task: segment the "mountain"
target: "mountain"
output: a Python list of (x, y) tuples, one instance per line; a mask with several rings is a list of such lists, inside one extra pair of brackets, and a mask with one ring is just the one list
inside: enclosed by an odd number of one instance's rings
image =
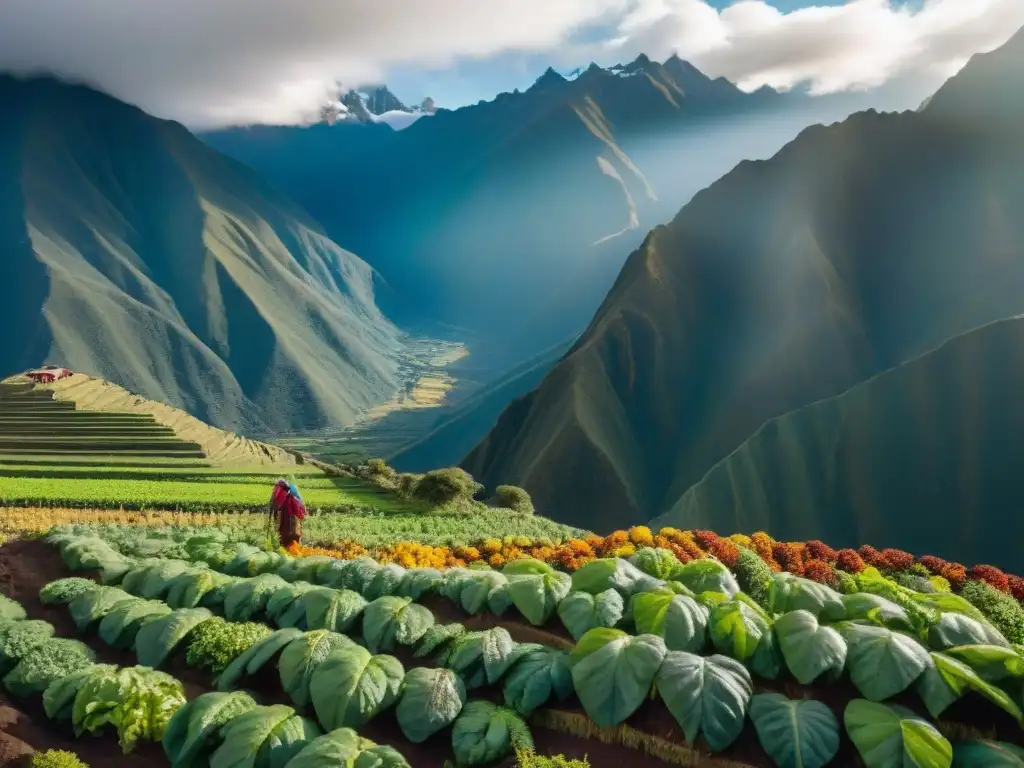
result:
[(329, 239), (310, 216), (243, 165), (214, 151), (176, 123), (161, 120), (94, 90), (48, 78), (0, 78), (0, 249), (0, 278), (10, 289), (0, 307), (5, 343), (0, 349), (0, 376), (48, 361), (109, 380), (143, 396), (180, 408), (218, 427), (251, 433), (351, 422), (365, 409), (389, 397), (398, 387), (399, 333), (375, 306), (370, 266)]
[(408, 107), (384, 85), (370, 85), (348, 90), (338, 102), (325, 105), (321, 111), (321, 118), (331, 126), (340, 121), (354, 123), (369, 124), (384, 123), (396, 131), (407, 127), (422, 117), (434, 114), (437, 108), (432, 98), (426, 97), (418, 107)]
[(495, 355), (495, 375), (582, 331), (647, 226), (670, 217), (688, 197), (746, 157), (769, 156), (823, 110), (840, 108), (798, 93), (782, 94), (766, 89), (747, 95), (726, 80), (709, 78), (676, 57), (662, 64), (643, 57), (616, 69), (591, 66), (571, 80), (549, 68), (530, 88), (457, 110), (443, 110), (400, 131), (343, 121), (332, 125), (235, 127), (201, 135), (211, 146), (251, 166), (306, 207), (336, 241), (364, 257), (379, 272), (395, 298), (381, 307), (398, 323), (412, 327), (425, 319), (462, 327), (488, 341), (472, 353)]
[[(841, 393), (979, 326), (1024, 313), (1024, 221), (1016, 214), (1024, 203), (1024, 123), (1018, 111), (1024, 31), (998, 51), (976, 58), (920, 111), (895, 114), (859, 113), (836, 125), (809, 127), (767, 162), (745, 162), (697, 196), (668, 225), (655, 228), (631, 256), (585, 334), (534, 391), (510, 404), (488, 436), (464, 459), (463, 466), (485, 484), (514, 483), (528, 488), (542, 514), (599, 531), (647, 521), (678, 506), (681, 497), (769, 420)], [(946, 506), (928, 509), (929, 515), (949, 522), (948, 533), (960, 529), (963, 512), (950, 497)], [(882, 499), (889, 489), (866, 475), (864, 492)], [(779, 510), (780, 529), (794, 533), (800, 526)], [(757, 520), (771, 532), (775, 507)], [(671, 518), (686, 528), (697, 522), (680, 513)], [(703, 511), (735, 520), (740, 511)], [(889, 546), (882, 534), (871, 543)], [(786, 476), (778, 484), (801, 483)]]
[(1024, 532), (1024, 520), (1014, 512), (1024, 491), (1018, 460), (1024, 433), (1024, 412), (1017, 405), (1024, 382), (1024, 365), (1006, 365), (1024, 350), (1024, 317), (993, 322), (952, 338), (939, 347), (870, 379), (834, 397), (816, 402), (771, 420), (689, 489), (668, 513), (653, 520), (652, 525), (716, 530), (723, 534), (767, 530), (781, 540), (821, 539), (836, 547), (854, 547), (869, 541), (970, 563), (991, 563), (1011, 571), (1024, 565), (1019, 543)]

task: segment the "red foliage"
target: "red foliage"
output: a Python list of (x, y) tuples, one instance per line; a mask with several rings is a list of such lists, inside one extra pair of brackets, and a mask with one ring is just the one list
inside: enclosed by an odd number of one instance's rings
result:
[(668, 547), (679, 561), (679, 562), (684, 564), (689, 562), (695, 558), (692, 555), (688, 553), (684, 547), (674, 543), (670, 543)]
[(910, 568), (915, 562), (915, 557), (907, 552), (898, 549), (886, 548), (880, 553), (885, 569), (895, 572), (904, 571)]
[(720, 538), (711, 544), (708, 551), (729, 568), (733, 568), (736, 564), (740, 553), (738, 546), (730, 540)]
[(866, 565), (862, 557), (857, 551), (848, 548), (840, 550), (837, 554), (837, 567), (846, 572), (853, 574), (859, 573), (865, 569)]
[(721, 538), (713, 532), (705, 530), (693, 530), (693, 537), (699, 547), (705, 551), (710, 551), (716, 542)]
[(807, 556), (812, 559), (821, 560), (831, 563), (835, 563), (837, 559), (837, 551), (819, 540), (812, 540), (807, 542), (806, 547)]
[(773, 553), (774, 557), (784, 570), (795, 575), (803, 576), (805, 572), (802, 547), (796, 543), (786, 542), (777, 542), (773, 548)]
[(766, 562), (773, 559), (773, 540), (766, 534), (762, 532), (755, 532), (751, 537), (751, 543), (754, 549)]
[(919, 563), (930, 571), (934, 575), (942, 575), (944, 569), (950, 564), (943, 559), (933, 555), (925, 555), (918, 559)]
[(879, 569), (885, 567), (881, 553), (877, 549), (870, 545), (863, 545), (856, 550), (866, 564)]
[(1011, 594), (1019, 601), (1024, 602), (1024, 578), (1014, 575), (1009, 575), (1008, 578)]
[(979, 580), (987, 583), (991, 586), (1003, 592), (1008, 593), (1012, 592), (1009, 580), (1006, 574), (994, 566), (981, 564), (973, 567), (967, 572), (968, 578)]
[(833, 566), (828, 562), (822, 559), (809, 559), (805, 565), (805, 576), (810, 579), (819, 583), (832, 587), (836, 585), (836, 576)]

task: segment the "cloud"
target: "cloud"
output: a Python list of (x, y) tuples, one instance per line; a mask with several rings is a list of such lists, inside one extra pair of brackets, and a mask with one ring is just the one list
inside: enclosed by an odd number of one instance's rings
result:
[(659, 58), (676, 52), (713, 76), (725, 76), (748, 91), (763, 86), (785, 89), (807, 82), (815, 94), (874, 88), (898, 76), (924, 73), (948, 77), (960, 69), (973, 54), (991, 50), (1005, 43), (1024, 23), (1024, 3), (1019, 0), (926, 0), (917, 12), (888, 0), (850, 0), (843, 5), (804, 8), (784, 14), (762, 0), (742, 0), (718, 12), (701, 0), (649, 0), (642, 2), (619, 24), (619, 35), (593, 51), (604, 60), (627, 58), (642, 52)]
[[(927, 0), (917, 14), (891, 6), (888, 0), (852, 0), (838, 7), (812, 7), (784, 14), (761, 0), (743, 0), (719, 12), (702, 0), (292, 0), (174, 0), (170, 3), (135, 0), (1, 0), (0, 71), (52, 71), (88, 82), (149, 111), (197, 127), (253, 122), (291, 123), (315, 117), (321, 105), (337, 95), (338, 85), (386, 80), (389, 69), (400, 66), (442, 69), (456, 62), (512, 53), (540, 54), (575, 66), (592, 58), (606, 64), (645, 52), (660, 59), (676, 51), (712, 75), (729, 77), (747, 89), (767, 85), (783, 88), (807, 81), (817, 93), (873, 87), (903, 73), (927, 70), (950, 75), (974, 53), (999, 46), (1024, 22), (1022, 0)], [(605, 32), (596, 44), (593, 30)]]

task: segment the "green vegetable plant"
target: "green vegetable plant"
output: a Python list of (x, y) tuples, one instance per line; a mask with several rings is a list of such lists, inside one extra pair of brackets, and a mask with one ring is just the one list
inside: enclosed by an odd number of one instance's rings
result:
[(218, 616), (198, 625), (189, 635), (186, 663), (192, 666), (204, 668), (216, 674), (223, 672), (232, 661), (245, 651), (271, 634), (271, 630), (265, 625), (251, 622), (231, 623)]
[(46, 750), (33, 754), (29, 764), (31, 768), (88, 768), (90, 767), (74, 753), (66, 750)]

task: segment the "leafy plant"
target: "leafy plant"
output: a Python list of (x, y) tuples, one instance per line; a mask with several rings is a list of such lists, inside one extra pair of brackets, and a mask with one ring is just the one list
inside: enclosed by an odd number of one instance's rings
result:
[(505, 703), (526, 716), (548, 701), (552, 695), (563, 701), (574, 693), (570, 657), (566, 652), (544, 647), (536, 647), (528, 650), (518, 659), (504, 678), (503, 693)]
[(55, 680), (46, 688), (43, 694), (43, 706), (47, 717), (52, 720), (72, 720), (74, 702), (79, 691), (88, 679), (95, 675), (111, 675), (117, 672), (116, 665), (94, 664), (84, 664), (81, 668)]
[(353, 645), (333, 652), (319, 665), (309, 687), (311, 700), (320, 723), (329, 730), (345, 727), (357, 729), (389, 707), (398, 699), (405, 671), (398, 659), (385, 655), (373, 656), (361, 646)]
[(396, 645), (413, 646), (434, 623), (433, 613), (423, 606), (413, 603), (411, 599), (392, 596), (384, 596), (368, 604), (363, 613), (363, 636), (371, 652), (392, 651)]
[(576, 641), (591, 629), (601, 627), (614, 627), (622, 620), (625, 606), (622, 596), (613, 588), (595, 595), (580, 591), (572, 591), (558, 604), (557, 612), (563, 624)]
[(911, 637), (877, 626), (844, 622), (835, 626), (847, 643), (847, 668), (852, 681), (862, 696), (872, 701), (882, 701), (902, 692), (918, 679), (932, 662), (927, 650)]
[(539, 626), (545, 624), (554, 613), (560, 601), (569, 593), (572, 584), (571, 577), (566, 574), (557, 572), (545, 565), (547, 572), (529, 574), (510, 572), (510, 568), (521, 565), (516, 561), (507, 565), (503, 572), (508, 579), (506, 591), (509, 598), (519, 611), (532, 625)]
[(191, 666), (205, 668), (216, 674), (222, 673), (234, 659), (258, 642), (271, 634), (271, 630), (263, 624), (247, 622), (241, 623), (230, 623), (218, 616), (208, 621), (202, 622), (191, 632), (186, 657), (186, 663)]
[(163, 750), (173, 768), (189, 768), (193, 766), (208, 764), (209, 756), (220, 742), (218, 736), (221, 728), (236, 717), (255, 708), (258, 704), (246, 692), (237, 691), (228, 693), (205, 693), (188, 702), (177, 710), (168, 723), (162, 742)]
[(476, 482), (469, 473), (459, 467), (451, 467), (427, 472), (415, 485), (414, 496), (433, 505), (441, 505), (459, 500), (470, 501), (476, 493), (483, 489), (482, 485)]
[(201, 624), (212, 619), (213, 615), (208, 609), (202, 608), (180, 609), (146, 623), (136, 634), (135, 650), (138, 662), (146, 667), (159, 668), (193, 630)]
[(515, 768), (590, 768), (590, 763), (586, 758), (576, 759), (567, 758), (563, 755), (544, 756), (535, 754), (532, 750), (525, 750), (521, 749), (516, 751), (516, 759)]
[(623, 598), (627, 599), (637, 592), (650, 590), (665, 585), (662, 581), (646, 574), (626, 560), (619, 558), (602, 558), (587, 563), (572, 574), (572, 590), (585, 592), (597, 595), (609, 589), (615, 589)]
[(721, 562), (712, 558), (700, 558), (681, 565), (675, 569), (671, 575), (671, 580), (680, 582), (695, 593), (710, 592), (717, 592), (732, 596), (740, 591), (739, 585), (731, 571)]
[(1002, 634), (1010, 642), (1016, 644), (1024, 644), (1024, 607), (1017, 600), (981, 581), (967, 581), (961, 592), (961, 596), (982, 613)]
[(753, 696), (749, 707), (750, 717), (755, 727), (760, 744), (779, 768), (821, 768), (831, 762), (838, 752), (840, 743), (839, 724), (831, 710), (820, 702), (808, 699), (800, 700), (791, 700), (778, 693), (764, 693)]
[(686, 741), (692, 744), (701, 733), (712, 751), (721, 751), (733, 743), (741, 733), (753, 686), (749, 671), (736, 660), (717, 654), (707, 658), (684, 652), (669, 652), (657, 673), (656, 684), (659, 695), (682, 728)]
[(129, 649), (133, 647), (138, 632), (142, 625), (149, 621), (170, 614), (171, 610), (164, 602), (138, 599), (117, 604), (99, 623), (99, 636), (109, 645), (118, 649)]
[(264, 611), (270, 598), (276, 590), (288, 585), (283, 579), (275, 574), (262, 574), (251, 578), (245, 578), (233, 585), (229, 590), (224, 600), (224, 609), (225, 617), (231, 621), (247, 621)]
[(435, 624), (428, 629), (417, 643), (414, 655), (417, 658), (423, 658), (451, 644), (460, 636), (466, 633), (466, 628), (460, 623), (452, 623), (443, 625)]
[(713, 606), (709, 611), (708, 626), (709, 634), (714, 646), (718, 651), (742, 662), (752, 659), (763, 637), (769, 634), (771, 629), (769, 621), (765, 613), (754, 604), (738, 599), (731, 599)]
[(768, 610), (771, 606), (771, 591), (774, 583), (772, 570), (759, 555), (745, 547), (740, 547), (734, 570), (741, 590), (747, 594), (764, 609)]
[(819, 625), (816, 615), (800, 608), (775, 619), (774, 628), (782, 655), (789, 670), (801, 684), (809, 684), (823, 674), (830, 680), (838, 679), (842, 673), (847, 659), (847, 645), (840, 633), (831, 627)]
[(323, 733), (315, 723), (297, 714), (294, 709), (285, 705), (256, 706), (228, 721), (221, 729), (220, 734), (222, 741), (210, 757), (210, 768), (236, 768), (241, 765), (253, 768), (281, 768)]
[(27, 620), (0, 622), (0, 671), (8, 671), (13, 667), (31, 650), (43, 644), (53, 637), (55, 631), (53, 626), (48, 622), (40, 620)]
[(466, 633), (458, 636), (452, 643), (438, 658), (439, 663), (457, 672), (469, 690), (475, 689), (487, 683), (496, 683), (520, 658), (531, 650), (543, 646), (516, 643), (511, 637), (507, 630), (501, 627), (495, 627), (488, 630)]
[(845, 727), (867, 768), (951, 768), (953, 755), (952, 746), (934, 726), (903, 707), (886, 705), (860, 699), (855, 699), (848, 704), (844, 713)]
[(953, 765), (959, 768), (1024, 768), (1024, 748), (1006, 742), (981, 740), (959, 741), (953, 748)]
[(843, 611), (844, 605), (841, 594), (827, 586), (805, 578), (782, 572), (773, 574), (773, 585), (771, 591), (771, 611), (778, 613), (786, 613), (798, 610), (805, 610), (817, 617), (827, 611)]
[(86, 592), (96, 587), (96, 583), (89, 579), (78, 577), (68, 577), (51, 582), (40, 589), (39, 598), (44, 605), (65, 605)]
[(316, 630), (301, 635), (289, 643), (281, 653), (278, 666), (282, 686), (297, 707), (302, 708), (310, 702), (310, 683), (314, 672), (325, 659), (335, 651), (356, 645), (348, 637), (326, 630)]
[(665, 641), (654, 635), (641, 635), (632, 637), (616, 629), (598, 628), (586, 633), (572, 651), (571, 657), (573, 686), (590, 718), (601, 727), (617, 725), (627, 719), (642, 703), (649, 693), (666, 653)]
[(168, 675), (147, 667), (137, 666), (108, 673), (92, 674), (86, 678), (76, 694), (72, 712), (72, 720), (76, 735), (80, 736), (86, 732), (96, 733), (108, 724), (116, 728), (122, 750), (126, 753), (133, 751), (138, 740), (161, 740), (170, 718), (178, 708), (186, 704), (182, 683)]
[(628, 560), (639, 569), (649, 575), (662, 580), (668, 580), (676, 569), (681, 565), (678, 559), (670, 550), (658, 547), (641, 547)]
[(421, 743), (437, 732), (454, 722), (466, 702), (466, 689), (460, 677), (451, 670), (441, 669), (415, 668), (407, 673), (403, 682), (401, 695), (396, 710), (397, 721), (405, 737), (413, 743)]
[(530, 731), (524, 720), (515, 711), (484, 701), (474, 701), (466, 705), (455, 720), (452, 733), (452, 744), (457, 764), (461, 766), (483, 765), (496, 762), (518, 749), (533, 750), (534, 744)]
[(500, 485), (495, 488), (494, 495), (490, 502), (491, 506), (510, 509), (520, 514), (530, 515), (534, 514), (535, 510), (530, 494), (524, 489), (514, 485)]
[(73, 752), (62, 750), (51, 750), (53, 749), (34, 753), (30, 761), (30, 768), (89, 768), (87, 764), (83, 761)]
[(79, 632), (85, 632), (91, 624), (100, 620), (118, 605), (139, 599), (118, 588), (93, 585), (92, 589), (82, 593), (68, 604), (69, 613)]
[(332, 766), (342, 766), (356, 768), (409, 768), (408, 762), (393, 748), (379, 745), (358, 736), (356, 732), (348, 728), (339, 728), (317, 738), (310, 742), (297, 754), (288, 761), (287, 768), (328, 768)]
[(27, 617), (27, 613), (22, 605), (16, 601), (0, 593), (0, 621), (19, 621), (23, 620)]
[(699, 652), (706, 646), (708, 639), (708, 610), (691, 597), (675, 593), (672, 589), (664, 588), (649, 592), (637, 593), (630, 600), (631, 611), (638, 632), (662, 637), (668, 650)]
[(242, 677), (255, 675), (262, 667), (291, 642), (304, 634), (301, 630), (290, 628), (277, 630), (257, 641), (233, 659), (223, 672), (214, 680), (215, 686), (220, 691), (232, 691)]
[(42, 693), (55, 681), (85, 666), (93, 664), (96, 658), (94, 652), (78, 640), (62, 638), (51, 638), (29, 650), (3, 679), (3, 685), (12, 695), (23, 698)]
[[(355, 591), (323, 588), (306, 591), (298, 597), (293, 605), (302, 612), (302, 628), (310, 630), (325, 629), (343, 633), (348, 631), (362, 615), (368, 604), (366, 599)], [(283, 617), (281, 626), (295, 625)], [(289, 611), (288, 616), (294, 615), (294, 611)]]
[(918, 679), (916, 683), (917, 690), (932, 717), (937, 718), (951, 705), (966, 692), (973, 691), (988, 699), (1008, 713), (1019, 722), (1024, 722), (1024, 717), (1019, 707), (1006, 692), (981, 678), (976, 671), (967, 664), (943, 653), (934, 652), (930, 654), (933, 662)]

